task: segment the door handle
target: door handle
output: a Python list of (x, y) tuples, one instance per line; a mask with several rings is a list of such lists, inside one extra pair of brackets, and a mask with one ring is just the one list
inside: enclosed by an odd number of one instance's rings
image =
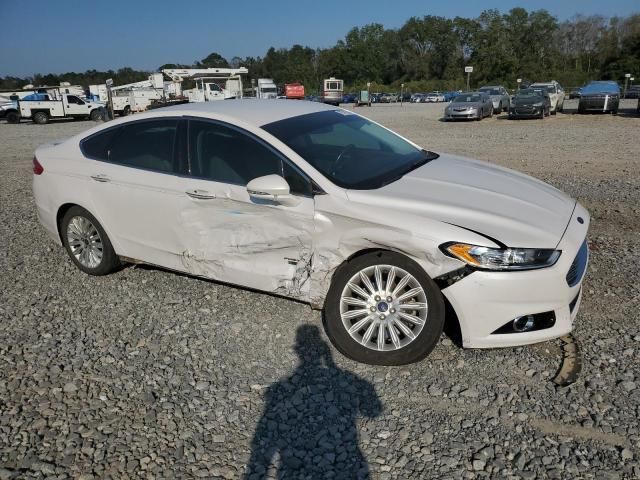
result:
[(196, 190), (187, 190), (185, 193), (190, 197), (194, 199), (204, 200), (208, 200), (215, 199), (216, 195), (204, 190), (200, 190), (194, 189)]
[(107, 175), (103, 174), (95, 174), (97, 175), (92, 175), (91, 178), (96, 181), (99, 182), (103, 183), (110, 182), (111, 180)]

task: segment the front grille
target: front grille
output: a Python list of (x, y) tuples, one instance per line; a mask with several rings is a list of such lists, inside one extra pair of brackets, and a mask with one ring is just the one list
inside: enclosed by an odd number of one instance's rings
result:
[(573, 287), (581, 281), (583, 276), (585, 272), (589, 254), (587, 240), (585, 239), (572, 264), (566, 276), (566, 280), (569, 286)]

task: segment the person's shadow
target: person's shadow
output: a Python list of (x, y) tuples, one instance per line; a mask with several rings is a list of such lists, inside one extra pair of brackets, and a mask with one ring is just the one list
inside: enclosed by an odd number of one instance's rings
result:
[(382, 404), (371, 383), (335, 365), (329, 348), (322, 338), (317, 326), (303, 325), (297, 329), (295, 349), (301, 362), (291, 375), (269, 386), (265, 394), (265, 409), (256, 429), (251, 445), (251, 456), (244, 479), (253, 480), (269, 478), (319, 479), (323, 478), (342, 479), (360, 479), (369, 478), (369, 466), (358, 445), (357, 416), (376, 417), (382, 412)]

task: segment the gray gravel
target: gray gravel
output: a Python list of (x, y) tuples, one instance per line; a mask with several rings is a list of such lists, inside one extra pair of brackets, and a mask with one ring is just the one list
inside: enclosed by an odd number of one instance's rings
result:
[(429, 358), (419, 364), (398, 368), (373, 367), (350, 362), (328, 345), (319, 314), (303, 304), (146, 267), (130, 267), (106, 277), (90, 278), (75, 269), (63, 250), (50, 243), (37, 223), (30, 189), (32, 151), (39, 144), (91, 128), (92, 122), (68, 122), (45, 126), (0, 124), (0, 321), (0, 478), (346, 478), (504, 478), (621, 479), (640, 478), (640, 368), (639, 269), (640, 157), (640, 117), (559, 114), (545, 120), (511, 122), (497, 117), (479, 122), (450, 124), (439, 121), (443, 105), (384, 105), (359, 110), (430, 148), (484, 159), (538, 176), (577, 197), (594, 214), (591, 232), (592, 260), (576, 331), (585, 358), (582, 376), (572, 387), (557, 390), (550, 381), (561, 361), (558, 342), (501, 350), (460, 350), (445, 336)]

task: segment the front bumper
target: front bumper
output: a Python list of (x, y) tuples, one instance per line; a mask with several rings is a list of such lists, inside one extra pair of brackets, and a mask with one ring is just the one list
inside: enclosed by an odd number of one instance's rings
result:
[(619, 97), (606, 97), (604, 96), (588, 97), (583, 96), (580, 100), (579, 105), (579, 109), (583, 111), (592, 111), (609, 112), (619, 109)]
[(466, 110), (464, 111), (445, 111), (445, 119), (474, 119), (479, 117), (479, 110)]
[[(588, 260), (582, 255), (579, 278), (574, 278), (570, 285), (568, 275), (585, 241), (589, 224), (589, 213), (577, 203), (565, 233), (557, 247), (562, 253), (556, 264), (551, 267), (537, 270), (504, 272), (476, 271), (441, 291), (455, 310), (460, 324), (463, 346), (474, 348), (491, 348), (530, 344), (563, 336), (571, 331), (580, 306), (582, 283)], [(518, 317), (553, 312), (555, 323), (550, 327), (522, 333), (493, 333)]]
[(509, 110), (509, 116), (515, 118), (525, 118), (540, 117), (541, 114), (544, 107), (519, 108), (515, 107)]

